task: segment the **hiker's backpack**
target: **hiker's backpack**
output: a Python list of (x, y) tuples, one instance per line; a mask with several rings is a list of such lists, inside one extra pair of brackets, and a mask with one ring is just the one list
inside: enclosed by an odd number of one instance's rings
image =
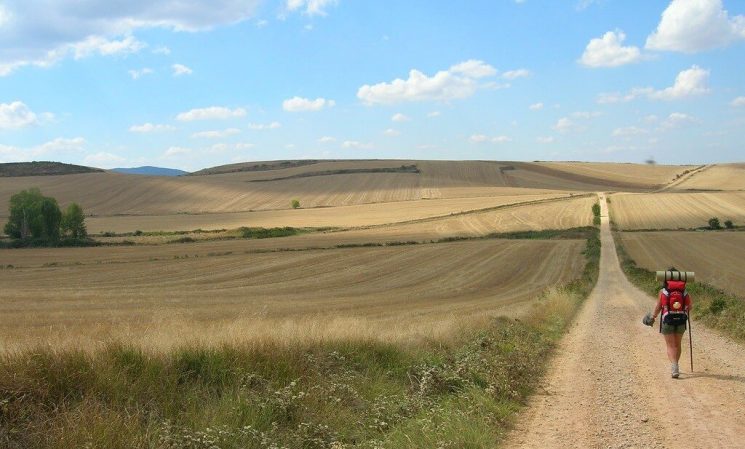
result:
[(663, 300), (662, 305), (662, 323), (669, 325), (676, 326), (685, 324), (688, 319), (686, 308), (686, 298), (687, 294), (684, 281), (671, 281), (667, 281), (667, 287), (662, 289)]

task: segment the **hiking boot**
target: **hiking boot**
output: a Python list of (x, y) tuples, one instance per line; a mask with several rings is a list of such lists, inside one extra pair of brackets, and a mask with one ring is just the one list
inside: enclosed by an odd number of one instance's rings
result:
[(680, 373), (679, 372), (679, 366), (677, 363), (673, 363), (675, 364), (672, 364), (671, 374), (672, 378), (678, 378)]

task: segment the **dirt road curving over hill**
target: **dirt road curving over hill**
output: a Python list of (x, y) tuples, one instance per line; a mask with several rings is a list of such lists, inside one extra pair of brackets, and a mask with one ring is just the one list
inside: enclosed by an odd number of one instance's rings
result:
[(549, 365), (542, 389), (534, 396), (506, 442), (506, 448), (745, 448), (745, 348), (693, 323), (694, 373), (690, 371), (687, 340), (685, 335), (680, 379), (671, 378), (663, 340), (655, 328), (650, 329), (641, 324), (642, 315), (653, 307), (653, 300), (630, 284), (621, 271), (608, 224), (605, 196), (600, 195), (603, 214), (601, 227), (602, 251), (599, 281)]

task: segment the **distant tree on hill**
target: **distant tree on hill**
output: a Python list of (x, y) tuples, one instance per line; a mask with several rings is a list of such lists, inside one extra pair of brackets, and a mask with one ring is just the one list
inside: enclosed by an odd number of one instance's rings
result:
[(33, 188), (19, 192), (12, 196), (10, 202), (10, 217), (4, 228), (6, 234), (15, 239), (25, 239), (30, 238), (55, 240), (59, 238), (59, 227), (61, 219), (61, 214), (57, 201), (53, 198), (43, 196), (38, 188)]
[(295, 199), (294, 199), (292, 200), (291, 201), (291, 206), (293, 209), (297, 209), (300, 208), (300, 204), (299, 200)]
[(708, 220), (708, 225), (709, 229), (715, 230), (716, 229), (721, 229), (721, 225), (718, 217), (713, 217)]
[(733, 224), (732, 220), (726, 220), (724, 223), (725, 227), (728, 229), (733, 229), (734, 227), (734, 222)]
[(87, 230), (84, 222), (85, 218), (81, 206), (76, 203), (71, 203), (67, 208), (62, 215), (60, 226), (62, 233), (76, 239), (87, 237)]
[(87, 235), (82, 208), (74, 202), (62, 213), (55, 198), (44, 196), (38, 188), (32, 188), (13, 195), (10, 200), (10, 216), (4, 228), (4, 232), (14, 240), (37, 240), (42, 243), (55, 244), (60, 240), (61, 234), (77, 239), (84, 239)]

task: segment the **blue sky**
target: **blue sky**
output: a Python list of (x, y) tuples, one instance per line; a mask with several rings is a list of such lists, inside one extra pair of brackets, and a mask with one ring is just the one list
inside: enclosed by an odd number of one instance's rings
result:
[(415, 1), (289, 0), (159, 0), (0, 0), (0, 162), (54, 160), (102, 167), (156, 165), (190, 170), (239, 161), (309, 158), (377, 158), (606, 161), (641, 162), (651, 157), (660, 163), (678, 164), (745, 161), (745, 3), (731, 0), (554, 0)]

